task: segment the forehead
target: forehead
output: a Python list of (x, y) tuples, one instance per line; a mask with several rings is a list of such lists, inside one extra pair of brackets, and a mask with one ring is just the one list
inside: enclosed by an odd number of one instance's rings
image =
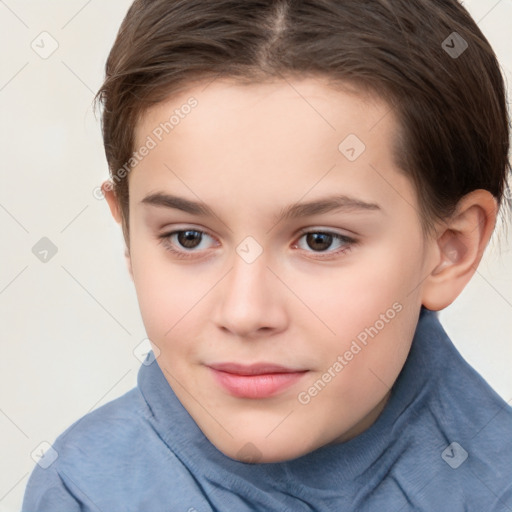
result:
[(353, 158), (368, 148), (383, 155), (392, 152), (397, 125), (389, 105), (375, 96), (358, 94), (348, 86), (334, 88), (328, 85), (325, 79), (309, 77), (298, 80), (282, 79), (256, 84), (241, 84), (229, 79), (220, 79), (196, 85), (147, 110), (141, 118), (135, 129), (135, 149), (142, 148), (150, 137), (155, 146), (144, 160), (160, 160), (164, 152), (176, 164), (191, 166), (198, 170), (204, 170), (204, 161), (208, 159), (210, 167), (234, 168), (256, 172), (264, 168), (284, 172), (293, 168), (297, 172), (308, 163), (339, 160), (340, 151), (350, 151), (345, 156)]
[[(259, 128), (266, 127), (269, 134), (274, 129), (285, 128), (290, 129), (292, 124), (299, 122), (293, 133), (307, 132), (308, 136), (338, 131), (340, 136), (350, 123), (353, 130), (363, 132), (372, 128), (386, 116), (389, 124), (396, 124), (389, 105), (375, 94), (357, 89), (348, 83), (330, 84), (323, 77), (309, 77), (298, 79), (275, 79), (260, 83), (240, 83), (233, 79), (224, 78), (201, 82), (176, 94), (145, 111), (138, 122), (135, 132), (137, 143), (142, 143), (145, 136), (158, 128), (160, 124), (171, 121), (173, 139), (192, 133), (198, 135), (213, 127), (254, 129), (253, 135), (261, 135)], [(188, 106), (192, 100), (196, 104), (191, 110)], [(187, 123), (181, 122), (188, 118)]]
[[(307, 78), (299, 80), (283, 80), (247, 85), (232, 80), (218, 79), (191, 87), (146, 111), (136, 128), (136, 150), (152, 139), (152, 149), (129, 175), (130, 196), (139, 201), (146, 195), (162, 190), (175, 190), (177, 186), (184, 196), (217, 204), (221, 198), (257, 210), (263, 200), (276, 205), (309, 195), (308, 200), (332, 190), (354, 196), (363, 201), (387, 203), (397, 199), (397, 188), (410, 188), (410, 183), (402, 176), (398, 176), (393, 156), (393, 145), (398, 126), (393, 112), (388, 104), (374, 95), (356, 93), (353, 89), (330, 86), (324, 79)], [(395, 173), (393, 187), (386, 185), (391, 171)], [(410, 195), (405, 189), (401, 194)]]

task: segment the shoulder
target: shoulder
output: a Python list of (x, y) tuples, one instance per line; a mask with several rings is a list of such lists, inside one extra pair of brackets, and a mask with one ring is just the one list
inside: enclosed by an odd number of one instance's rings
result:
[(428, 405), (438, 422), (438, 427), (444, 429), (448, 435), (459, 435), (476, 439), (478, 432), (510, 446), (512, 442), (512, 408), (468, 362), (459, 351), (436, 316), (430, 313), (426, 318), (428, 330), (427, 336), (430, 347), (422, 365), (429, 365), (424, 370), (426, 377), (422, 393), (428, 400)]
[(151, 445), (155, 440), (154, 430), (151, 426), (152, 413), (137, 386), (123, 395), (84, 415), (72, 424), (58, 436), (53, 444), (58, 456), (57, 461), (57, 468), (77, 470), (78, 466), (84, 472), (102, 467), (113, 469), (116, 466), (125, 465), (125, 459), (140, 456), (137, 452), (144, 446), (144, 450), (148, 450)]
[(119, 455), (125, 453), (127, 444), (132, 443), (137, 431), (140, 431), (147, 413), (141, 400), (139, 391), (135, 388), (120, 397), (88, 413), (76, 421), (60, 434), (39, 459), (31, 474), (24, 493), (23, 511), (70, 511), (88, 510), (80, 506), (87, 501), (84, 497), (84, 480), (91, 480), (108, 471)]
[[(398, 395), (403, 403), (393, 429), (395, 437), (390, 451), (396, 458), (392, 461), (394, 476), (409, 495), (418, 500), (418, 509), (439, 510), (458, 509), (462, 503), (466, 505), (465, 510), (499, 511), (504, 503), (512, 505), (512, 478), (510, 467), (512, 459), (512, 408), (462, 356), (434, 314), (425, 311), (420, 319), (421, 328), (397, 386)], [(419, 496), (412, 483), (425, 480), (425, 475), (429, 475), (429, 481)]]
[[(201, 496), (201, 491), (193, 477), (168, 444), (162, 439), (158, 421), (137, 387), (85, 415), (60, 434), (52, 445), (51, 464), (46, 467), (37, 464), (30, 477), (25, 493), (23, 511), (45, 511), (60, 512), (104, 510), (164, 510), (171, 503), (184, 507), (183, 496)], [(159, 488), (158, 493), (154, 493), (155, 488)]]
[(151, 440), (148, 428), (148, 418), (151, 413), (136, 387), (121, 396), (82, 416), (68, 427), (53, 441), (43, 457), (34, 469), (32, 478), (37, 480), (44, 487), (57, 484), (70, 488), (73, 481), (95, 478), (103, 473), (110, 473), (125, 465), (129, 453), (143, 441), (145, 445), (151, 444)]
[(101, 441), (103, 435), (106, 435), (114, 429), (119, 429), (124, 433), (128, 434), (136, 425), (144, 420), (148, 413), (144, 402), (137, 388), (133, 388), (118, 398), (114, 399), (81, 417), (73, 423), (56, 438), (55, 445), (63, 448), (68, 444), (78, 441)]
[(440, 485), (449, 484), (452, 493), (462, 492), (471, 503), (477, 508), (488, 510), (501, 510), (502, 503), (512, 503), (512, 477), (510, 470), (512, 459), (512, 408), (462, 356), (453, 345), (447, 359), (442, 364), (442, 371), (437, 378), (437, 385), (433, 386), (434, 392), (428, 405), (437, 433), (438, 447), (445, 471), (444, 480)]
[(491, 439), (495, 444), (512, 449), (512, 408), (469, 363), (465, 360), (457, 349), (452, 345), (452, 350), (445, 362), (438, 378), (440, 384), (434, 387), (435, 391), (433, 403), (438, 416), (449, 433), (454, 435), (458, 433), (468, 438), (481, 441), (485, 438)]

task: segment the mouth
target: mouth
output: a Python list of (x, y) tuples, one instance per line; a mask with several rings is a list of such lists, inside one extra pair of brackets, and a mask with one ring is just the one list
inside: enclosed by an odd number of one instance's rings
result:
[(212, 372), (217, 383), (226, 391), (230, 394), (237, 397), (242, 398), (260, 399), (274, 396), (301, 380), (308, 370), (292, 368), (282, 366), (268, 363), (259, 363), (248, 365), (243, 365), (236, 363), (222, 363), (218, 364), (213, 364), (208, 366)]

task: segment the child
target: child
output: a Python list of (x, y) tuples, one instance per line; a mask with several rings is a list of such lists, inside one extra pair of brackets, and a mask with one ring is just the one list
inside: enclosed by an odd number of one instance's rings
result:
[(447, 0), (136, 0), (127, 14), (107, 62), (106, 79), (97, 97), (103, 104), (103, 137), (112, 179), (101, 186), (114, 218), (123, 228), (129, 268), (152, 349), (139, 369), (138, 387), (81, 418), (61, 434), (29, 478), (23, 512), (122, 511), (223, 512), (268, 511), (503, 511), (512, 509), (512, 409), (459, 354), (435, 315), (454, 301), (473, 276), (492, 233), (507, 185), (509, 137), (504, 85), (494, 53), (473, 20), (458, 2)]

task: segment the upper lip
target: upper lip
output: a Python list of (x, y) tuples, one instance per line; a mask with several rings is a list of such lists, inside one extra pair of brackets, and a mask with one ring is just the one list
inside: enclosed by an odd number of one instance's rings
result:
[(211, 368), (216, 370), (239, 375), (258, 375), (280, 373), (294, 373), (307, 371), (302, 369), (296, 369), (273, 364), (271, 363), (257, 363), (246, 365), (237, 363), (227, 362), (226, 363), (222, 363), (207, 365)]

